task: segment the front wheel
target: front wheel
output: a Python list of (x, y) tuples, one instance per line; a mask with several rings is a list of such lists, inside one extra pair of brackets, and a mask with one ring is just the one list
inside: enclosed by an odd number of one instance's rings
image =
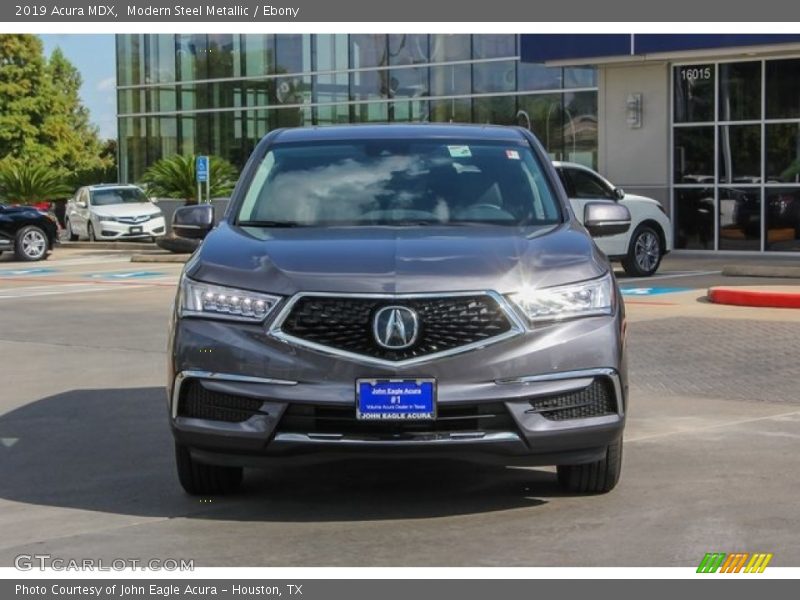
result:
[(562, 489), (571, 493), (590, 494), (608, 493), (617, 485), (620, 477), (622, 464), (622, 453), (623, 443), (621, 437), (607, 447), (605, 457), (598, 462), (575, 465), (558, 465), (557, 470), (558, 482)]
[(664, 251), (659, 235), (653, 228), (646, 225), (642, 225), (636, 229), (631, 238), (627, 255), (622, 259), (622, 265), (627, 275), (634, 277), (646, 277), (651, 276), (658, 270)]
[(231, 493), (238, 489), (242, 480), (244, 470), (240, 467), (234, 467), (211, 465), (198, 462), (192, 457), (188, 448), (176, 442), (175, 447), (176, 464), (179, 480), (185, 491), (192, 495), (213, 495)]
[(15, 237), (15, 256), (18, 260), (25, 261), (36, 261), (43, 260), (47, 254), (49, 245), (47, 237), (44, 231), (38, 227), (34, 226), (26, 226), (19, 230)]

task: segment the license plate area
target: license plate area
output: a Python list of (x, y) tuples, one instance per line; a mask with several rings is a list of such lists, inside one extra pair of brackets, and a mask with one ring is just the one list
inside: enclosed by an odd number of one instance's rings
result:
[(361, 420), (390, 421), (428, 421), (436, 418), (436, 381), (431, 378), (404, 378), (400, 379), (357, 379), (356, 384), (356, 419)]
[(129, 232), (132, 234), (142, 233), (143, 231), (143, 227), (141, 226), (134, 226), (129, 228)]

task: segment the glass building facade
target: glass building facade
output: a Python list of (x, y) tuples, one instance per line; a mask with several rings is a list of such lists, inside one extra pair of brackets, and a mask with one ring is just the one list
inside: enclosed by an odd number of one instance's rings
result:
[(241, 168), (257, 142), (272, 128), (369, 122), (468, 122), (524, 125), (535, 132), (553, 158), (597, 166), (597, 75), (595, 67), (548, 67), (519, 61), (519, 35), (407, 34), (288, 34), (284, 35), (226, 34), (117, 34), (117, 75), (120, 181), (136, 182), (151, 163), (173, 154), (212, 154), (222, 156)]

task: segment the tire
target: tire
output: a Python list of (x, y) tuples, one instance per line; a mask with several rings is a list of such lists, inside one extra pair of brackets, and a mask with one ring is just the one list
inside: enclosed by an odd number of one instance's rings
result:
[(31, 225), (22, 228), (15, 234), (15, 257), (21, 261), (38, 261), (46, 258), (49, 248), (49, 243), (46, 233), (38, 227)]
[(583, 494), (598, 494), (610, 492), (617, 484), (621, 474), (623, 446), (622, 438), (620, 438), (607, 447), (605, 459), (592, 463), (575, 465), (558, 465), (557, 470), (558, 482), (561, 488), (567, 492)]
[(664, 253), (664, 249), (660, 237), (654, 228), (647, 225), (640, 225), (634, 232), (631, 238), (627, 255), (622, 260), (622, 265), (627, 275), (634, 277), (650, 277), (657, 271)]
[(93, 224), (92, 224), (90, 220), (87, 224), (87, 232), (88, 240), (92, 242), (98, 241), (96, 236)]
[(78, 241), (79, 239), (79, 235), (74, 233), (72, 229), (71, 221), (67, 219), (66, 224), (67, 236), (69, 241)]
[(188, 448), (176, 442), (175, 447), (176, 463), (179, 480), (184, 490), (190, 495), (214, 495), (231, 493), (238, 489), (242, 480), (244, 470), (240, 467), (234, 467), (211, 465), (200, 463), (192, 458)]

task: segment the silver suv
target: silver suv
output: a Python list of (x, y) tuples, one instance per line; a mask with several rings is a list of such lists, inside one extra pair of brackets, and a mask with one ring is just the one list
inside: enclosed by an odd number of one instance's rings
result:
[(616, 235), (630, 227), (630, 214), (616, 203), (587, 203), (582, 224), (574, 215), (556, 173), (536, 139), (522, 128), (421, 124), (274, 130), (259, 143), (245, 168), (224, 216), (215, 228), (212, 208), (206, 204), (178, 209), (173, 226), (178, 234), (206, 238), (184, 268), (172, 320), (169, 357), (169, 411), (180, 482), (190, 494), (230, 492), (241, 483), (243, 467), (264, 465), (289, 456), (372, 457), (382, 460), (411, 456), (488, 460), (505, 465), (558, 465), (558, 482), (572, 493), (610, 491), (619, 480), (627, 397), (623, 302), (608, 261), (589, 236)]

